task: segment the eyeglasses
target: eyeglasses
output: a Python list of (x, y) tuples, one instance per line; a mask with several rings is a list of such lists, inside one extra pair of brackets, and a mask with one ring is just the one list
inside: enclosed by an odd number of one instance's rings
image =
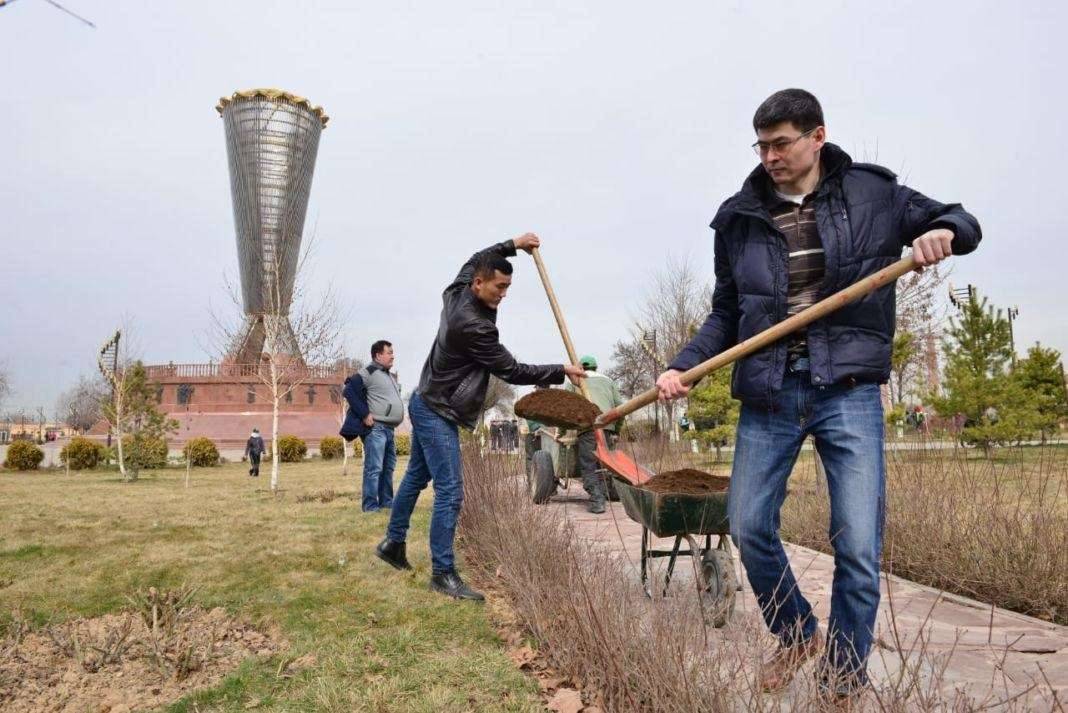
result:
[(784, 156), (793, 146), (798, 141), (808, 136), (821, 127), (815, 127), (791, 139), (780, 139), (773, 142), (768, 142), (758, 141), (752, 144), (752, 148), (758, 157), (762, 157), (770, 151), (774, 151), (777, 156)]

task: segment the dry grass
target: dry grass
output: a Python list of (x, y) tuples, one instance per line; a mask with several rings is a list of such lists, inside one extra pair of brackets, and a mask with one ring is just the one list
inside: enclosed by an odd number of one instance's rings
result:
[[(885, 532), (884, 570), (926, 585), (1061, 624), (1068, 624), (1068, 446), (1052, 445), (997, 449), (989, 459), (976, 449), (952, 448), (922, 448), (923, 442), (915, 442), (910, 450), (887, 450), (887, 516)], [(829, 511), (826, 482), (813, 450), (803, 451), (790, 477), (789, 494), (782, 512), (783, 539), (824, 552), (832, 553), (828, 531)], [(692, 466), (727, 476), (731, 472), (729, 459), (717, 463), (710, 453), (692, 454), (688, 444), (670, 444), (660, 438), (627, 445), (638, 461), (656, 472)]]
[[(1033, 447), (1003, 451), (989, 460), (970, 450), (893, 451), (887, 453), (887, 509), (883, 569), (895, 574), (943, 590), (1062, 624), (1068, 624), (1068, 448)], [(830, 511), (825, 482), (811, 457), (796, 482), (782, 512), (783, 539), (826, 552), (832, 552), (827, 526)]]
[[(216, 687), (175, 704), (171, 711), (313, 710), (318, 711), (531, 711), (541, 708), (536, 686), (513, 666), (481, 607), (454, 603), (427, 590), (429, 563), (426, 542), (430, 497), (424, 497), (413, 521), (410, 555), (417, 572), (398, 574), (370, 555), (385, 528), (385, 514), (363, 514), (347, 495), (358, 489), (359, 475), (342, 478), (339, 464), (310, 462), (283, 467), (280, 498), (271, 495), (265, 482), (248, 478), (241, 463), (193, 471), (190, 488), (184, 488), (185, 469), (143, 473), (138, 483), (126, 484), (112, 472), (1, 474), (0, 483), (0, 636), (21, 637), (26, 627), (56, 626), (81, 617), (100, 617), (134, 607), (126, 597), (141, 590), (136, 608), (156, 617), (159, 630), (165, 629), (168, 609), (178, 611), (193, 603), (208, 610), (219, 606), (290, 643), (286, 653), (250, 659)], [(159, 663), (171, 674), (195, 665), (203, 650), (179, 643), (160, 650)], [(173, 590), (186, 583), (198, 589), (190, 601), (163, 601), (148, 589)], [(317, 663), (301, 670), (291, 663), (313, 656)]]
[[(647, 600), (633, 574), (634, 567), (606, 548), (597, 548), (576, 538), (561, 509), (531, 505), (513, 465), (503, 460), (486, 460), (469, 453), (464, 455), (466, 504), (460, 530), (467, 553), (486, 578), (510, 600), (513, 610), (555, 669), (567, 672), (583, 685), (588, 700), (609, 711), (720, 711), (825, 710), (809, 668), (783, 697), (762, 693), (756, 684), (759, 658), (772, 647), (761, 620), (753, 615), (741, 617), (724, 630), (706, 627), (696, 594)], [(875, 651), (884, 670), (895, 672), (869, 693), (859, 709), (892, 711), (979, 710), (994, 706), (1004, 710), (1027, 710), (1030, 703), (992, 691), (976, 697), (943, 684), (944, 661), (928, 652), (922, 636), (910, 646), (899, 641)]]

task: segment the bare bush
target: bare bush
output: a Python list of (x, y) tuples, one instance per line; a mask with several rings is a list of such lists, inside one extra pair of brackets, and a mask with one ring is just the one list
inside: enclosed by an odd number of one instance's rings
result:
[[(771, 639), (756, 615), (740, 616), (724, 630), (705, 626), (697, 590), (669, 597), (646, 598), (633, 572), (636, 564), (620, 554), (578, 540), (562, 509), (532, 506), (519, 477), (511, 477), (508, 460), (479, 458), (475, 449), (464, 449), (465, 506), (460, 525), (460, 543), (481, 579), (508, 599), (522, 626), (529, 632), (553, 668), (573, 678), (584, 690), (588, 699), (604, 710), (649, 711), (826, 710), (811, 674), (801, 674), (784, 698), (762, 692), (757, 684), (760, 656), (771, 648)], [(878, 683), (858, 709), (907, 710), (975, 710), (999, 704), (1005, 709), (1027, 709), (1009, 694), (998, 697), (993, 688), (981, 699), (943, 684), (944, 663), (928, 653), (922, 641), (876, 654), (893, 660), (896, 674)]]
[(76, 660), (87, 673), (94, 673), (106, 666), (119, 662), (127, 651), (136, 643), (136, 639), (131, 636), (133, 632), (133, 620), (128, 617), (121, 617), (113, 623), (95, 630), (86, 622), (80, 622), (74, 625), (49, 627), (46, 632), (59, 650), (67, 656)]
[[(966, 449), (887, 452), (887, 509), (883, 569), (920, 583), (1062, 624), (1068, 624), (1068, 449), (1032, 447), (1009, 450), (995, 459), (978, 457)], [(828, 534), (829, 510), (825, 479), (816, 477), (814, 487), (798, 489), (787, 500), (782, 513), (784, 539), (828, 553), (832, 551)]]
[(151, 587), (146, 590), (139, 590), (126, 598), (147, 629), (148, 656), (153, 661), (162, 679), (173, 676), (175, 680), (182, 681), (191, 673), (204, 667), (213, 658), (217, 637), (213, 630), (208, 638), (195, 634), (189, 624), (196, 609), (191, 603), (196, 590), (187, 586), (172, 590), (161, 590)]

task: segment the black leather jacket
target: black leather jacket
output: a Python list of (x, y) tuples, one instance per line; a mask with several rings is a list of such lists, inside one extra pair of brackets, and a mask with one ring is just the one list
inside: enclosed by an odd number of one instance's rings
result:
[(509, 240), (490, 247), (473, 255), (443, 293), (443, 306), (437, 335), (423, 368), (417, 391), (429, 408), (448, 420), (470, 429), (475, 427), (482, 411), (490, 374), (515, 385), (545, 384), (561, 384), (564, 379), (563, 365), (530, 365), (521, 363), (500, 343), (496, 320), (497, 312), (478, 300), (470, 288), (478, 259), (485, 253), (496, 253), (508, 258), (517, 254), (513, 242)]

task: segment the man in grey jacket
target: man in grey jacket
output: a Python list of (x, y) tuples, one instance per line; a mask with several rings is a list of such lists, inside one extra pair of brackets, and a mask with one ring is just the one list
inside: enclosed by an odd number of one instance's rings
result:
[(360, 436), (363, 443), (364, 453), (362, 511), (369, 512), (391, 507), (393, 496), (393, 475), (396, 462), (394, 430), (403, 420), (404, 408), (397, 382), (390, 372), (394, 363), (394, 351), (391, 343), (385, 340), (378, 340), (371, 347), (372, 362), (350, 378), (356, 402), (367, 409), (357, 408), (357, 414), (362, 416), (362, 425), (368, 429), (365, 434)]

